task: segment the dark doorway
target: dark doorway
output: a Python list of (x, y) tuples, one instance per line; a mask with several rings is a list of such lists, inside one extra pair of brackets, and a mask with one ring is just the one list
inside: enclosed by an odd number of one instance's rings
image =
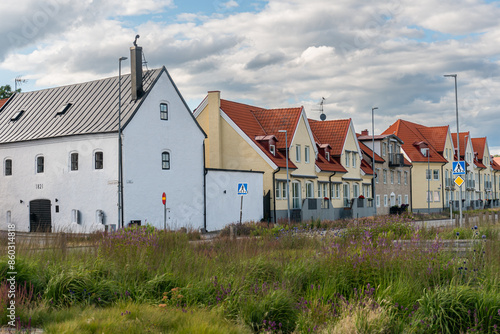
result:
[(263, 198), (263, 213), (264, 221), (270, 222), (271, 218), (271, 200), (270, 191), (268, 191), (266, 195)]
[(29, 207), (30, 209), (30, 232), (51, 232), (51, 204), (50, 200), (39, 199), (41, 200), (36, 200), (30, 201)]

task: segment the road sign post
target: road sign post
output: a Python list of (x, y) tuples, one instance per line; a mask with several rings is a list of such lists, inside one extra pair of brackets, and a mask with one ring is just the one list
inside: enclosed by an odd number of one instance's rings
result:
[(238, 183), (238, 195), (241, 195), (240, 212), (240, 225), (242, 222), (242, 217), (243, 199), (244, 195), (247, 195), (248, 193), (248, 184), (246, 183)]
[[(460, 226), (462, 226), (462, 191), (461, 186), (464, 182), (463, 178), (460, 176), (466, 174), (466, 170), (465, 161), (461, 161), (460, 160), (456, 161), (453, 161), (452, 166), (452, 173), (454, 176), (457, 175), (454, 182), (458, 185), (459, 189), (459, 202), (460, 222)], [(458, 142), (459, 140), (459, 135), (457, 134)]]
[(166, 198), (167, 200), (165, 192), (163, 192), (162, 197), (162, 202), (164, 206), (164, 231), (166, 231)]

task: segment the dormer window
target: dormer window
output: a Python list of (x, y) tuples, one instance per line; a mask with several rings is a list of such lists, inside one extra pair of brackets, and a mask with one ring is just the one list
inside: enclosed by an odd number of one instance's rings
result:
[(329, 161), (330, 161), (330, 153), (328, 152), (326, 152), (325, 155), (326, 160)]
[(56, 114), (56, 116), (60, 116), (66, 113), (72, 105), (72, 103), (68, 103), (64, 105), (63, 105)]
[(17, 112), (11, 119), (11, 121), (14, 121), (12, 122), (19, 120), (21, 116), (22, 116), (25, 111), (23, 110), (21, 110)]
[(420, 149), (421, 153), (424, 157), (428, 157), (429, 155), (429, 148), (425, 148), (421, 147)]
[(270, 145), (270, 151), (273, 156), (275, 155), (275, 145)]

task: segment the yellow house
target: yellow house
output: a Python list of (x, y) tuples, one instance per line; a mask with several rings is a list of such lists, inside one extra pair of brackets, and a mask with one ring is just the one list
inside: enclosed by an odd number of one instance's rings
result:
[(436, 212), (443, 211), (448, 205), (445, 201), (446, 193), (450, 198), (453, 191), (450, 175), (454, 153), (453, 142), (448, 126), (434, 127), (428, 127), (415, 123), (399, 119), (382, 133), (385, 134), (394, 134), (404, 141), (402, 148), (404, 156), (412, 163), (411, 176), (412, 202), (411, 206), (414, 212)]
[(206, 167), (217, 169), (264, 171), (264, 196), (268, 209), (264, 214), (265, 219), (276, 221), (287, 218), (289, 206), (292, 220), (308, 219), (311, 205), (307, 205), (308, 214), (303, 218), (302, 213), (305, 203), (313, 203), (307, 199), (316, 200), (320, 197), (326, 197), (326, 189), (323, 183), (329, 172), (346, 172), (334, 159), (327, 159), (328, 147), (321, 147), (316, 144), (303, 107), (295, 108), (267, 109), (221, 99), (219, 91), (211, 91), (194, 112), (195, 117), (208, 136), (205, 142)]
[(335, 174), (333, 180), (333, 206), (338, 208), (349, 209), (354, 209), (353, 212), (345, 211), (340, 214), (341, 217), (353, 217), (370, 216), (374, 214), (372, 195), (372, 187), (373, 171), (366, 161), (362, 159), (362, 153), (354, 128), (353, 123), (351, 119), (320, 121), (309, 119), (310, 125), (317, 142), (331, 147), (331, 158), (343, 166), (346, 172)]

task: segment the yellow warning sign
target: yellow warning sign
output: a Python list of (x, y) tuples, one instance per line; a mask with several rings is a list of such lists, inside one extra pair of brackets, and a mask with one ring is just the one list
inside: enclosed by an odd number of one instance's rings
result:
[(460, 188), (461, 186), (464, 182), (464, 180), (461, 176), (457, 176), (454, 181)]

